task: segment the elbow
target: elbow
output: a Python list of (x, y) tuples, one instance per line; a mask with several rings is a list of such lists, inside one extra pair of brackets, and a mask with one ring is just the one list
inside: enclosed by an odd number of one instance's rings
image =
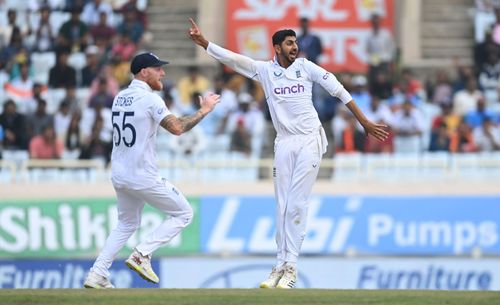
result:
[(165, 120), (161, 122), (161, 126), (170, 133), (177, 136), (181, 135), (184, 131), (184, 129), (181, 123), (178, 119), (174, 117), (175, 118), (171, 118), (168, 120), (165, 119)]

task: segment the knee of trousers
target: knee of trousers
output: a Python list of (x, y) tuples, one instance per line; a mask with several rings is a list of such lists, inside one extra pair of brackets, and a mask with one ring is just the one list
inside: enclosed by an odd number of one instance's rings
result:
[[(286, 212), (285, 215), (286, 218), (289, 219), (297, 220), (301, 220), (307, 216), (307, 207), (305, 206), (301, 207), (289, 207)], [(305, 221), (305, 219), (302, 220)]]
[(140, 226), (140, 222), (128, 222), (120, 220), (119, 221), (117, 226), (117, 230), (124, 232), (132, 233), (136, 231)]
[(176, 217), (180, 222), (183, 227), (185, 227), (189, 225), (192, 221), (193, 217), (193, 210), (191, 206), (189, 206), (179, 214)]

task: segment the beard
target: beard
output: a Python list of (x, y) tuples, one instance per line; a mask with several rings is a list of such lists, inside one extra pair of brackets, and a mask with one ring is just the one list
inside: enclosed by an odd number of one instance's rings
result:
[(292, 64), (295, 60), (297, 58), (297, 54), (296, 52), (292, 55), (291, 53), (293, 52), (289, 52), (287, 53), (282, 53), (282, 58), (287, 62), (290, 64)]
[(148, 82), (148, 84), (153, 90), (157, 91), (161, 91), (163, 88), (163, 83), (159, 80), (154, 79), (150, 79)]
[(282, 57), (287, 63), (291, 65), (294, 62), (295, 58), (295, 57), (290, 56), (290, 54), (285, 55), (287, 56), (282, 56)]

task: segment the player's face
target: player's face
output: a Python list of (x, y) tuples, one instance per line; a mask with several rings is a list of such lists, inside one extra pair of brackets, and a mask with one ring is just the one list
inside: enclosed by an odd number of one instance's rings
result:
[(296, 37), (292, 36), (287, 36), (283, 42), (276, 49), (278, 56), (285, 60), (288, 64), (292, 64), (296, 58), (298, 54), (298, 47)]
[(163, 67), (159, 66), (160, 67), (149, 67), (145, 69), (147, 73), (146, 77), (146, 81), (150, 87), (154, 90), (159, 91), (163, 89), (163, 84), (161, 80), (165, 75), (165, 71), (164, 73)]

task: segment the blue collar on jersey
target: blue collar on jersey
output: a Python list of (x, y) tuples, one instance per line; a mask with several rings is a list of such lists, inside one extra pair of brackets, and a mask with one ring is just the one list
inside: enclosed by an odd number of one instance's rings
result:
[(153, 92), (152, 88), (145, 82), (141, 80), (135, 79), (133, 79), (129, 86), (129, 88), (140, 88), (146, 90), (150, 92)]
[(273, 60), (272, 59), (273, 64), (283, 69), (286, 69), (280, 65), (277, 58), (277, 55), (274, 55)]

